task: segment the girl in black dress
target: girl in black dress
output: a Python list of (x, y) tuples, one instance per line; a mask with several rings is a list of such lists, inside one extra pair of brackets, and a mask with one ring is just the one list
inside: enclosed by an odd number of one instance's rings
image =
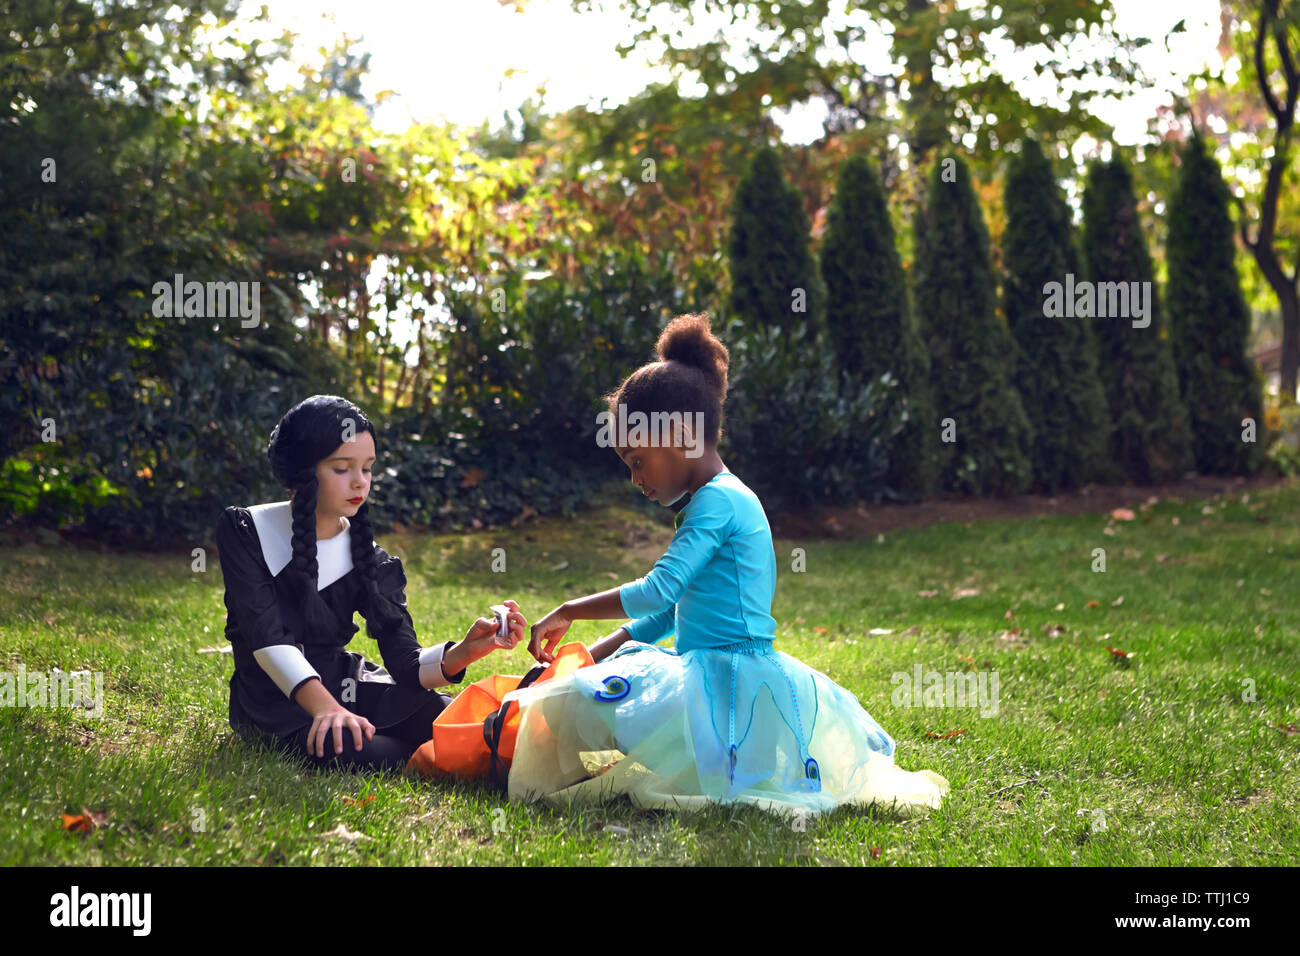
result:
[[(262, 739), (283, 750), (303, 752), (315, 766), (401, 769), (420, 744), (430, 739), (432, 720), (453, 699), (434, 688), (462, 681), (467, 666), (497, 648), (495, 620), (479, 617), (461, 640), (421, 648), (406, 606), (403, 564), (373, 541), (367, 502), (376, 450), (374, 427), (358, 406), (340, 397), (316, 395), (291, 408), (273, 431), (267, 450), (273, 473), (290, 492), (290, 501), (225, 509), (215, 532), (225, 586), (226, 637), (232, 643), (235, 671), (230, 682), (229, 724), (244, 740)], [(344, 648), (358, 629), (352, 618), (360, 611), (386, 665), (381, 667)], [(509, 600), (509, 646), (519, 642), (528, 623), (515, 602)]]

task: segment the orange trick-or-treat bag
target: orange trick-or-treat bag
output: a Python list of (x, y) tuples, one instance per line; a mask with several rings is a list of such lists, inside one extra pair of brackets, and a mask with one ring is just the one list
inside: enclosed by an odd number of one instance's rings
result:
[[(586, 647), (580, 643), (562, 645), (556, 652), (554, 660), (530, 682), (523, 677), (508, 675), (493, 675), (475, 682), (460, 692), (432, 723), (432, 737), (415, 751), (407, 765), (423, 776), (453, 775), (464, 778), (488, 777), (492, 759), (489, 741), (491, 733), (485, 734), (485, 723), (499, 714), (505, 695), (521, 686), (566, 676), (579, 668), (594, 663)], [(520, 718), (517, 704), (511, 701), (506, 711), (497, 746), (497, 755), (507, 766), (514, 754)]]

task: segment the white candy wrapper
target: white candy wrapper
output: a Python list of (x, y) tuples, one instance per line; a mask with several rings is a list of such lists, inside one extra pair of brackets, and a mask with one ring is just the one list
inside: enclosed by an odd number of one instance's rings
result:
[(496, 617), (498, 625), (498, 630), (494, 639), (497, 646), (508, 649), (514, 646), (509, 636), (509, 616), (511, 609), (504, 605), (492, 605), (491, 609)]

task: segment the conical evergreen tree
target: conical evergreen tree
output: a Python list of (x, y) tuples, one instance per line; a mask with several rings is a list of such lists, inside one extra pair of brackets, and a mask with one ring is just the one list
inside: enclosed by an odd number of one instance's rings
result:
[(826, 319), (829, 344), (842, 370), (861, 383), (874, 381), (887, 372), (899, 383), (894, 395), (906, 403), (908, 422), (888, 446), (889, 464), (886, 485), (909, 498), (924, 497), (934, 486), (937, 430), (929, 388), (929, 359), (923, 342), (912, 321), (907, 288), (879, 175), (865, 155), (854, 155), (842, 165), (827, 216), (827, 227), (821, 252), (821, 267), (827, 295)]
[(930, 355), (932, 392), (940, 439), (940, 473), (942, 486), (948, 490), (978, 494), (1009, 494), (1024, 491), (1033, 477), (1029, 456), (1033, 432), (1010, 376), (1016, 343), (996, 312), (996, 292), (990, 257), (988, 233), (965, 164), (953, 156), (937, 160), (929, 178), (926, 201), (919, 215), (914, 276), (915, 301)]
[(732, 221), (729, 244), (731, 289), (729, 303), (733, 316), (754, 327), (775, 327), (789, 333), (800, 327), (806, 328), (808, 348), (822, 327), (825, 293), (810, 245), (810, 224), (797, 189), (785, 179), (777, 151), (765, 146), (756, 153), (738, 186), (732, 209)]
[(1177, 191), (1170, 204), (1167, 254), (1168, 268), (1167, 303), (1173, 349), (1183, 400), (1189, 412), (1196, 469), (1206, 474), (1246, 474), (1257, 470), (1262, 462), (1262, 433), (1256, 441), (1243, 441), (1243, 419), (1253, 419), (1257, 433), (1261, 429), (1262, 395), (1254, 364), (1247, 354), (1250, 320), (1236, 268), (1233, 227), (1228, 211), (1229, 194), (1215, 159), (1207, 153), (1199, 136), (1192, 136), (1183, 152)]
[[(1080, 291), (1092, 293), (1094, 315), (1101, 312), (1100, 303), (1112, 297), (1103, 284), (1124, 283), (1131, 316), (1083, 318), (1093, 323), (1097, 339), (1099, 371), (1110, 410), (1112, 424), (1111, 457), (1122, 473), (1138, 484), (1174, 479), (1193, 467), (1189, 418), (1181, 399), (1176, 371), (1154, 281), (1152, 264), (1140, 226), (1130, 172), (1121, 158), (1090, 165), (1084, 197), (1084, 271), (1090, 284)], [(1141, 297), (1145, 292), (1130, 283), (1150, 283), (1146, 300), (1149, 314), (1138, 320), (1131, 292), (1135, 287)], [(1082, 297), (1073, 305), (1076, 316), (1087, 309)], [(1148, 323), (1135, 327), (1134, 321)]]
[(1070, 210), (1056, 182), (1051, 165), (1036, 141), (1026, 139), (1020, 154), (1012, 159), (1005, 182), (1006, 228), (1002, 244), (1006, 274), (1003, 302), (1007, 323), (1020, 348), (1014, 380), (1034, 431), (1032, 456), (1035, 486), (1046, 492), (1072, 488), (1107, 475), (1110, 432), (1109, 412), (1098, 375), (1095, 345), (1089, 320), (1044, 315), (1044, 289), (1049, 282), (1065, 283), (1067, 274), (1077, 274), (1077, 254), (1073, 245)]

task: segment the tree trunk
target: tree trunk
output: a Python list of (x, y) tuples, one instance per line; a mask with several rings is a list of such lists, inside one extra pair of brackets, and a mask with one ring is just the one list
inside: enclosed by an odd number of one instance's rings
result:
[(1280, 374), (1280, 396), (1283, 404), (1295, 400), (1297, 385), (1297, 373), (1300, 368), (1300, 293), (1294, 281), (1282, 290), (1277, 290), (1281, 306), (1283, 333), (1282, 340)]
[[(1254, 256), (1264, 276), (1277, 296), (1282, 313), (1283, 333), (1280, 368), (1280, 399), (1285, 404), (1296, 400), (1297, 368), (1300, 364), (1300, 307), (1297, 284), (1300, 279), (1300, 260), (1289, 277), (1279, 259), (1275, 243), (1279, 200), (1285, 175), (1291, 164), (1291, 151), (1297, 102), (1300, 98), (1300, 76), (1280, 12), (1280, 0), (1259, 0), (1259, 17), (1254, 44), (1254, 63), (1257, 81), (1267, 108), (1275, 120), (1276, 127), (1265, 185), (1260, 205), (1260, 221), (1253, 242), (1248, 233), (1244, 215), (1240, 224), (1241, 238)], [(1266, 44), (1270, 38), (1274, 41), (1284, 82), (1283, 94), (1279, 97), (1271, 86), (1265, 55)]]
[[(907, 56), (905, 64), (910, 87), (909, 100), (903, 107), (914, 122), (909, 145), (915, 163), (921, 166), (935, 148), (948, 143), (947, 115), (942, 92), (933, 76), (933, 64), (929, 44)], [(928, 0), (907, 0), (907, 9), (910, 15), (924, 14), (932, 4)]]

